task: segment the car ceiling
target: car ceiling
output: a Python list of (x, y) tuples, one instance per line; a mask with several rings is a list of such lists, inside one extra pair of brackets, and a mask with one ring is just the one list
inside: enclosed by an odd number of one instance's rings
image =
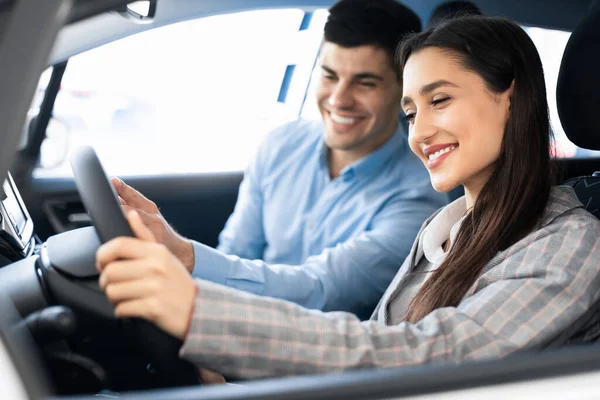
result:
[[(129, 1), (124, 0), (73, 0), (73, 9), (69, 21), (72, 22), (80, 20), (99, 13), (109, 9), (121, 6)], [(0, 13), (4, 13), (11, 10), (16, 0), (0, 0)]]
[[(328, 8), (335, 0), (217, 0), (213, 1), (203, 0), (158, 0), (155, 18), (151, 21), (143, 21), (135, 20), (117, 12), (106, 13), (87, 20), (71, 24), (63, 29), (50, 56), (49, 65), (64, 61), (73, 55), (138, 32), (189, 19), (229, 12), (269, 8), (301, 8), (308, 11), (320, 8)], [(527, 26), (536, 26), (571, 31), (582, 17), (596, 4), (598, 0), (474, 0), (486, 15), (502, 15), (513, 19)], [(425, 22), (434, 8), (447, 0), (406, 0), (401, 1), (415, 11)], [(89, 10), (105, 2), (117, 2), (117, 0), (80, 0), (78, 10)], [(82, 19), (79, 15), (74, 19)]]

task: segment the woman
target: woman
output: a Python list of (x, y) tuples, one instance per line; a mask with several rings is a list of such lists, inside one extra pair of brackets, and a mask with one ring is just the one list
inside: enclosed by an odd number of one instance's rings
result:
[(194, 282), (179, 261), (156, 241), (135, 212), (127, 216), (139, 239), (118, 238), (101, 247), (96, 257), (101, 274), (100, 283), (115, 306), (117, 317), (143, 317), (184, 341), (180, 356), (234, 378), (248, 378), (311, 373), (369, 367), (389, 367), (435, 362), (455, 362), (505, 356), (520, 350), (541, 348), (564, 343), (584, 335), (593, 321), (586, 312), (600, 298), (600, 223), (583, 209), (570, 187), (551, 187), (550, 138), (547, 104), (542, 66), (534, 44), (519, 26), (502, 18), (470, 17), (447, 22), (432, 30), (410, 37), (397, 53), (404, 83), (402, 104), (410, 124), (409, 137), (411, 148), (427, 166), (435, 190), (446, 191), (463, 184), (466, 195), (433, 215), (422, 227), (410, 254), (386, 292), (370, 321), (361, 322), (352, 314), (311, 311), (288, 302), (247, 294), (203, 281)]

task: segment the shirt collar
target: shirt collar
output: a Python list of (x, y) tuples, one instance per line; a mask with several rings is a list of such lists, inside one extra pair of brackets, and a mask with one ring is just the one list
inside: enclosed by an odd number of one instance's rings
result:
[[(420, 235), (417, 253), (417, 260), (425, 256), (429, 262), (443, 261), (444, 252), (441, 246), (446, 239), (450, 239), (450, 246), (453, 243), (466, 213), (466, 201), (464, 195), (444, 208), (432, 217)], [(548, 225), (556, 218), (564, 213), (576, 208), (582, 207), (581, 203), (578, 199), (572, 187), (568, 186), (556, 186), (551, 188), (549, 199), (544, 213), (540, 222), (540, 227)]]
[[(403, 124), (399, 120), (398, 126), (392, 136), (379, 148), (375, 151), (365, 156), (344, 168), (340, 172), (340, 176), (343, 181), (350, 181), (357, 177), (365, 177), (378, 172), (383, 164), (387, 162), (396, 152), (405, 146), (405, 139), (406, 133)], [(320, 167), (329, 174), (327, 160), (328, 148), (321, 137), (319, 160)]]
[(453, 202), (439, 212), (431, 221), (424, 230), (419, 239), (419, 245), (428, 261), (432, 263), (437, 263), (442, 261), (445, 257), (445, 252), (442, 247), (443, 243), (449, 240), (449, 248), (455, 239), (466, 212), (466, 201), (464, 196)]

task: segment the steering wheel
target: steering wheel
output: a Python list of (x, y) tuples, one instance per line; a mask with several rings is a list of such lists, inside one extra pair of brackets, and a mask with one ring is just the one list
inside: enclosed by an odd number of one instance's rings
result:
[[(94, 150), (90, 147), (82, 147), (70, 158), (76, 184), (83, 203), (90, 216), (102, 244), (119, 236), (135, 237), (124, 215), (113, 186), (110, 182)], [(149, 322), (141, 319), (124, 319), (124, 325), (128, 332), (136, 337), (134, 342), (141, 346), (140, 351), (147, 355), (153, 369), (159, 374), (167, 386), (184, 386), (201, 384), (196, 366), (178, 357), (182, 342)]]

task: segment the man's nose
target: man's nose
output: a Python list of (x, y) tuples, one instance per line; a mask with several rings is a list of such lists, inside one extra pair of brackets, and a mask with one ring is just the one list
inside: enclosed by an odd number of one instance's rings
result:
[(330, 95), (328, 100), (328, 104), (334, 109), (339, 109), (348, 108), (353, 105), (353, 99), (351, 89), (348, 84), (342, 82), (338, 82), (333, 89)]

